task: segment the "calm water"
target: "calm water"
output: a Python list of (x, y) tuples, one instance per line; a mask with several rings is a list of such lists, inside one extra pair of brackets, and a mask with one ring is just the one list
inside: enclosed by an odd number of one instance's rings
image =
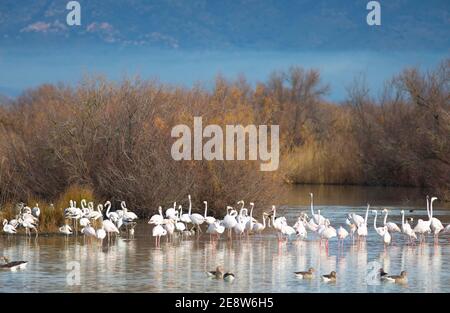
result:
[[(318, 242), (313, 234), (308, 234), (308, 240), (278, 243), (275, 233), (271, 228), (261, 236), (252, 236), (248, 239), (228, 241), (224, 239), (211, 243), (206, 235), (198, 240), (192, 239), (170, 243), (162, 239), (160, 249), (154, 246), (150, 224), (138, 224), (134, 240), (121, 238), (110, 244), (86, 243), (82, 237), (66, 239), (60, 236), (40, 237), (36, 240), (18, 236), (12, 238), (0, 237), (0, 255), (7, 255), (14, 260), (23, 259), (29, 261), (27, 269), (19, 272), (0, 271), (0, 292), (112, 292), (116, 291), (137, 292), (450, 292), (450, 234), (441, 236), (438, 246), (434, 246), (430, 237), (427, 244), (420, 246), (407, 246), (402, 235), (394, 234), (394, 243), (385, 250), (380, 239), (373, 229), (373, 215), (369, 219), (370, 228), (367, 242), (360, 248), (347, 239), (343, 249), (338, 249), (336, 240), (331, 240), (328, 253)], [(369, 200), (375, 207), (379, 205), (388, 206), (391, 210), (389, 220), (400, 223), (400, 210), (404, 209), (414, 219), (425, 218), (424, 200), (417, 190), (350, 187), (315, 187), (316, 208), (332, 221), (334, 228), (344, 224), (346, 212), (355, 211), (362, 215), (365, 211), (364, 203)], [(305, 187), (296, 187), (288, 190), (283, 196), (285, 207), (278, 213), (287, 217), (289, 224), (293, 224), (300, 211), (308, 209), (308, 198)], [(388, 273), (397, 274), (402, 270), (407, 270), (409, 274), (408, 285), (382, 284), (373, 286), (372, 275), (374, 261), (379, 263)], [(300, 281), (293, 275), (294, 271), (305, 270), (311, 266), (317, 269), (317, 274), (328, 273), (333, 270), (337, 271), (338, 281), (332, 285), (320, 281), (318, 275), (311, 281)], [(218, 264), (235, 273), (237, 278), (233, 283), (207, 279), (205, 271), (214, 269)], [(450, 210), (435, 201), (435, 214), (446, 226), (450, 221)], [(79, 263), (80, 285), (68, 285), (67, 280), (75, 265)]]

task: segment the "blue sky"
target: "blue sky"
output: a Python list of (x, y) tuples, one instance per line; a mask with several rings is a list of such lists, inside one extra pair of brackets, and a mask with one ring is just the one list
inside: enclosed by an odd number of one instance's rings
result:
[(423, 69), (431, 68), (450, 55), (450, 1), (433, 0), (429, 1), (398, 0), (380, 1), (382, 8), (382, 26), (370, 28), (366, 23), (366, 0), (327, 1), (321, 0), (240, 0), (228, 1), (206, 0), (127, 0), (80, 1), (82, 26), (70, 27), (65, 24), (67, 11), (64, 7), (68, 1), (54, 0), (41, 1), (29, 0), (19, 1), (3, 0), (0, 4), (0, 93), (15, 96), (25, 89), (44, 83), (63, 82), (74, 85), (86, 74), (101, 74), (115, 80), (136, 75), (146, 79), (157, 78), (164, 82), (189, 86), (198, 81), (208, 85), (218, 73), (231, 78), (243, 73), (251, 83), (266, 80), (270, 72), (294, 65), (321, 70), (323, 81), (331, 86), (329, 98), (338, 101), (345, 98), (345, 89), (355, 76), (364, 74), (371, 89), (375, 92), (381, 87), (384, 81), (408, 66), (418, 66)]

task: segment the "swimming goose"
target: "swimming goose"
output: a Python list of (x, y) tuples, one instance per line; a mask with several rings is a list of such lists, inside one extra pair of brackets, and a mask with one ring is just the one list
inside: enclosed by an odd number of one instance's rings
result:
[(388, 275), (384, 276), (387, 278), (385, 280), (389, 282), (395, 282), (393, 283), (403, 284), (407, 283), (407, 272), (405, 271), (403, 271), (399, 274), (401, 275)]
[(3, 255), (0, 259), (3, 260), (4, 264), (0, 264), (0, 269), (5, 269), (13, 271), (17, 271), (19, 269), (25, 269), (28, 262), (29, 261), (14, 261), (10, 262), (8, 258), (4, 256)]
[(207, 275), (210, 277), (217, 279), (223, 279), (224, 281), (231, 282), (235, 279), (235, 275), (233, 273), (229, 272), (224, 273), (223, 267), (221, 266), (217, 266), (215, 271), (211, 271), (207, 272)]
[(333, 270), (330, 274), (326, 275), (322, 275), (321, 277), (324, 282), (335, 282), (336, 280), (336, 272), (334, 271)]
[(311, 267), (311, 268), (308, 269), (308, 271), (294, 272), (297, 278), (302, 279), (311, 279), (313, 278), (313, 274), (315, 271), (315, 269)]

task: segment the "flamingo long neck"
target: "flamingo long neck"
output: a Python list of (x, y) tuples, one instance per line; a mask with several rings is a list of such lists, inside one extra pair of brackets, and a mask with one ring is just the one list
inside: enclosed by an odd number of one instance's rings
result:
[(112, 203), (108, 202), (104, 205), (107, 206), (106, 216), (109, 218), (111, 206), (111, 204)]
[(377, 211), (375, 211), (374, 225), (374, 229), (378, 228), (377, 227), (376, 225), (377, 215)]
[(189, 197), (189, 207), (188, 214), (191, 215), (192, 206), (191, 197)]
[(205, 209), (204, 216), (206, 219), (207, 215), (207, 201), (205, 201), (204, 203), (205, 205)]
[(433, 201), (436, 199), (431, 199), (430, 202), (430, 220), (433, 219)]
[(267, 227), (266, 226), (266, 218), (263, 214), (263, 228)]
[(404, 219), (405, 221), (404, 216), (404, 212), (403, 211), (401, 212), (402, 216), (402, 225), (405, 225)]
[(310, 206), (312, 217), (314, 217), (314, 213), (313, 200), (313, 194), (311, 194), (311, 199)]
[(81, 201), (81, 209), (84, 210), (86, 206), (86, 201), (87, 200), (83, 199)]
[(242, 204), (241, 209), (242, 210), (243, 209), (245, 204), (244, 201), (241, 201)]
[(426, 200), (427, 210), (427, 214), (429, 218), (430, 221), (432, 218), (430, 214), (430, 207), (429, 202), (429, 198), (427, 195)]
[(387, 221), (388, 211), (386, 210), (384, 218), (384, 224), (382, 225), (386, 225)]
[(370, 206), (368, 203), (365, 216), (364, 222), (367, 226), (368, 214)]
[(274, 208), (274, 211), (272, 217), (272, 225), (274, 225), (276, 213), (276, 208)]

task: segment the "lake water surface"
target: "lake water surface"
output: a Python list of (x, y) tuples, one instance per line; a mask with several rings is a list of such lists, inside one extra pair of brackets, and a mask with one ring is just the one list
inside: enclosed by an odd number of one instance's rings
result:
[[(141, 222), (137, 227), (134, 239), (120, 238), (109, 244), (105, 241), (101, 247), (95, 242), (87, 242), (82, 236), (66, 238), (59, 236), (53, 236), (28, 239), (22, 236), (0, 237), (0, 255), (7, 255), (13, 260), (29, 260), (27, 270), (15, 272), (0, 271), (0, 292), (450, 292), (450, 234), (441, 235), (438, 245), (433, 245), (431, 236), (427, 238), (427, 243), (419, 246), (409, 246), (402, 234), (394, 234), (394, 243), (385, 250), (381, 240), (373, 229), (373, 215), (369, 214), (369, 235), (365, 244), (359, 246), (347, 238), (343, 249), (338, 249), (337, 239), (331, 240), (328, 252), (314, 234), (309, 233), (305, 241), (292, 240), (279, 243), (273, 229), (266, 229), (262, 236), (254, 235), (247, 239), (229, 241), (224, 238), (211, 242), (206, 234), (198, 240), (194, 238), (167, 243), (165, 237), (161, 241), (161, 247), (157, 248), (151, 235), (151, 226)], [(400, 224), (400, 210), (404, 208), (409, 218), (426, 218), (425, 200), (417, 189), (391, 188), (298, 186), (286, 190), (286, 194), (280, 195), (280, 214), (285, 216), (291, 226), (301, 211), (309, 210), (309, 191), (314, 191), (316, 208), (331, 221), (335, 228), (345, 224), (346, 213), (354, 211), (363, 216), (368, 201), (377, 209), (388, 207), (390, 211), (389, 220)], [(408, 285), (399, 285), (388, 283), (379, 284), (373, 275), (380, 265), (390, 274), (399, 274), (401, 270), (407, 270), (409, 277)], [(230, 283), (206, 278), (205, 271), (212, 270), (219, 264), (236, 275), (236, 281)], [(434, 215), (446, 225), (450, 222), (450, 209), (436, 200)], [(292, 272), (305, 270), (312, 266), (318, 271), (316, 277), (310, 281), (301, 281)], [(320, 281), (319, 275), (336, 270), (338, 278), (336, 283), (328, 284)], [(79, 284), (73, 274), (79, 270)]]

